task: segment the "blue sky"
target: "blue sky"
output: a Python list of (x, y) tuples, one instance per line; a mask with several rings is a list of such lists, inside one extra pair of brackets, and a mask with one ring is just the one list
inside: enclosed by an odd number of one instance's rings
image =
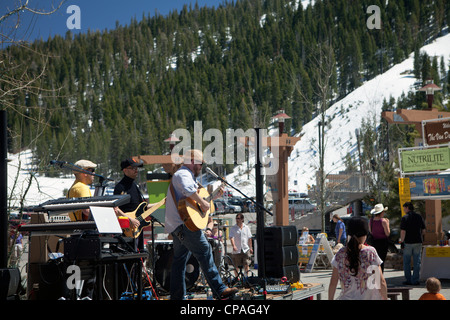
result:
[[(0, 24), (0, 33), (4, 33), (11, 34), (12, 26), (20, 19), (20, 26), (15, 34), (16, 39), (22, 39), (30, 41), (41, 38), (46, 41), (49, 36), (53, 36), (57, 34), (64, 36), (68, 29), (66, 22), (72, 18), (74, 11), (67, 12), (68, 7), (72, 5), (78, 6), (80, 14), (79, 13), (80, 29), (72, 29), (73, 34), (79, 32), (86, 33), (89, 29), (93, 31), (97, 30), (114, 29), (117, 21), (123, 26), (128, 25), (134, 16), (139, 22), (145, 12), (145, 16), (154, 16), (155, 10), (162, 15), (166, 15), (176, 9), (179, 12), (185, 4), (194, 6), (197, 1), (199, 7), (216, 7), (225, 1), (222, 0), (65, 0), (60, 9), (51, 15), (35, 15), (25, 12), (12, 16)], [(60, 0), (29, 0), (29, 7), (37, 10), (49, 11), (60, 3)], [(26, 1), (24, 0), (0, 0), (0, 17), (10, 10), (17, 7), (18, 3)]]

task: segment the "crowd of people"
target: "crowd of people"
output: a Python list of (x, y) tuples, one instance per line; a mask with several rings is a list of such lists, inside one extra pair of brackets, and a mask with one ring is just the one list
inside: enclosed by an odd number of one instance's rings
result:
[[(358, 217), (352, 217), (346, 225), (342, 218), (337, 213), (331, 217), (335, 225), (334, 231), (337, 251), (331, 262), (332, 268), (332, 274), (328, 290), (328, 298), (334, 300), (339, 281), (341, 285), (341, 291), (337, 299), (348, 300), (358, 300), (387, 299), (387, 292), (386, 281), (384, 277), (384, 263), (387, 257), (389, 245), (390, 227), (389, 219), (385, 215), (388, 209), (380, 203), (375, 205), (370, 212), (370, 218)], [(401, 218), (400, 229), (400, 243), (403, 254), (403, 270), (405, 279), (403, 285), (419, 285), (419, 277), (421, 266), (421, 252), (425, 229), (425, 224), (422, 216), (414, 211), (414, 206), (410, 201), (403, 204), (405, 215)], [(438, 300), (445, 300), (444, 296), (439, 293), (441, 286), (439, 279), (432, 277), (426, 281), (427, 292), (419, 300), (431, 299)], [(314, 243), (314, 238), (309, 233), (307, 228), (303, 228), (303, 244), (309, 244)], [(413, 263), (411, 272), (411, 258)]]

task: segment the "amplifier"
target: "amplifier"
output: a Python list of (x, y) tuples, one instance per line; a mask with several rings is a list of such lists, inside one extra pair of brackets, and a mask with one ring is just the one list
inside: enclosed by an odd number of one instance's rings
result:
[(286, 277), (291, 282), (297, 282), (300, 278), (300, 274), (298, 264), (298, 251), (297, 244), (298, 234), (296, 226), (275, 226), (264, 228), (264, 259), (266, 276), (276, 278)]
[(292, 264), (294, 265), (266, 265), (266, 275), (267, 277), (271, 277), (278, 278), (285, 277), (292, 283), (298, 282), (300, 279), (300, 272), (299, 268), (297, 264)]
[(294, 246), (288, 246), (282, 247), (277, 250), (271, 251), (265, 250), (264, 256), (266, 264), (276, 265), (280, 266), (296, 264), (298, 263), (299, 255), (297, 246), (293, 245)]
[(73, 236), (64, 239), (64, 259), (69, 261), (82, 260), (100, 260), (112, 257), (113, 254), (122, 254), (124, 255), (133, 253), (134, 243), (134, 238), (120, 238), (104, 236), (89, 236), (87, 237)]
[(297, 226), (274, 226), (270, 227), (264, 227), (264, 245), (268, 248), (273, 249), (288, 246), (293, 246), (297, 245), (298, 235)]

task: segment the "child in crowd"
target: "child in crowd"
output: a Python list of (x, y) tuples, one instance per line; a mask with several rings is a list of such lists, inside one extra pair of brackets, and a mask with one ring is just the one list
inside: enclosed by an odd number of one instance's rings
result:
[(441, 285), (440, 281), (436, 278), (435, 277), (431, 277), (427, 279), (426, 283), (426, 287), (428, 291), (428, 292), (423, 294), (419, 299), (420, 300), (446, 300), (446, 298), (440, 293), (439, 293), (441, 289)]

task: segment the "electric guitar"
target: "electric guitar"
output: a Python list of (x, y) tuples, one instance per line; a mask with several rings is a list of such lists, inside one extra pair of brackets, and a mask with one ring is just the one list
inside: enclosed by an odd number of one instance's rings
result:
[(204, 187), (200, 187), (197, 192), (199, 195), (201, 197), (210, 203), (210, 209), (205, 212), (201, 209), (200, 205), (194, 200), (190, 198), (186, 198), (182, 199), (178, 202), (178, 211), (184, 222), (187, 228), (192, 231), (197, 231), (206, 228), (207, 224), (208, 224), (209, 214), (214, 211), (214, 205), (212, 201), (217, 195), (221, 190), (222, 184), (210, 194), (208, 192)]
[(137, 238), (141, 233), (143, 229), (151, 223), (145, 219), (155, 211), (163, 205), (164, 205), (166, 201), (166, 197), (160, 201), (156, 203), (150, 208), (146, 210), (145, 209), (149, 203), (145, 202), (140, 203), (138, 207), (133, 212), (123, 213), (129, 218), (133, 218), (139, 221), (140, 225), (136, 228), (130, 225), (128, 228), (122, 228), (123, 232), (126, 237), (130, 237)]

